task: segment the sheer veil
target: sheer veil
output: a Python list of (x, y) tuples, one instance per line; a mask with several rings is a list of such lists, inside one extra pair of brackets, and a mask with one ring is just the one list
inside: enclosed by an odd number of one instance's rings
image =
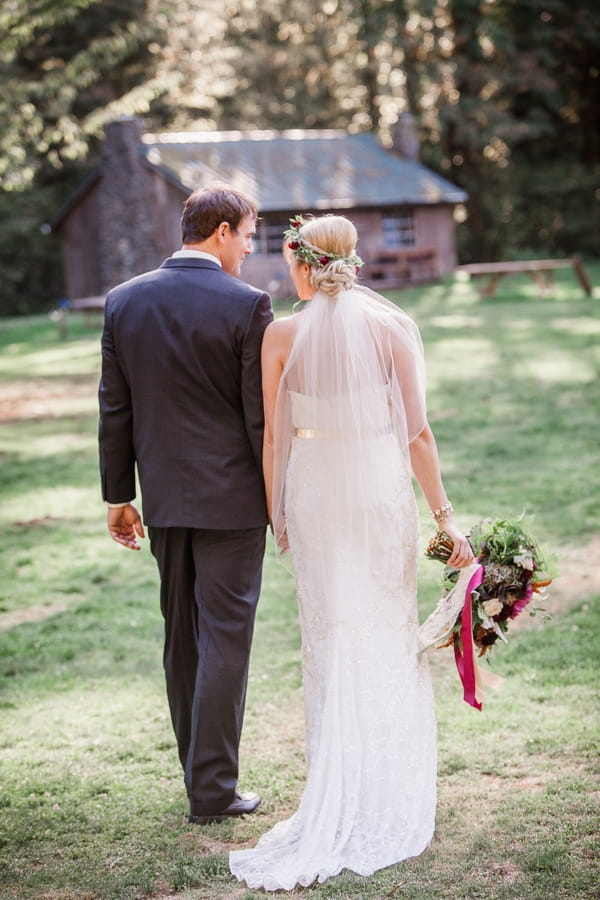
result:
[(421, 431), (426, 423), (423, 347), (417, 327), (408, 315), (385, 298), (366, 287), (355, 285), (332, 296), (318, 291), (300, 313), (298, 328), (282, 375), (276, 405), (274, 435), (273, 524), (276, 538), (285, 530), (285, 476), (294, 439), (305, 437), (322, 438), (329, 464), (335, 468), (336, 508), (341, 520), (346, 522), (373, 506), (374, 497), (381, 495), (381, 467), (373, 465), (374, 439), (392, 433), (408, 467), (408, 445)]
[(280, 890), (324, 880), (346, 868), (365, 876), (423, 851), (434, 833), (436, 754), (433, 697), (425, 658), (419, 658), (416, 582), (418, 529), (416, 501), (412, 484), (408, 447), (425, 425), (423, 352), (418, 330), (410, 318), (386, 299), (363, 287), (351, 286), (333, 296), (319, 290), (300, 312), (276, 401), (274, 429), (274, 532), (279, 539), (286, 528), (296, 583), (302, 642), (307, 777), (297, 812), (261, 837), (255, 848), (231, 852), (230, 870), (253, 889)]

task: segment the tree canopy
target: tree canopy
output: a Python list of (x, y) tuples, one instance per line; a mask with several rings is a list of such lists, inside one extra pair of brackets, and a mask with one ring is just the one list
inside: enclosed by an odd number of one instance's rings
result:
[(595, 3), (564, 0), (280, 0), (72, 0), (6, 0), (0, 11), (0, 236), (2, 240), (0, 263), (5, 285), (4, 313), (50, 303), (60, 292), (60, 266), (55, 242), (41, 237), (39, 229), (95, 160), (104, 124), (121, 114), (140, 114), (149, 130), (191, 130), (336, 127), (356, 131), (374, 130), (386, 144), (401, 112), (412, 111), (420, 129), (422, 161), (469, 191), (468, 216), (459, 231), (463, 261), (545, 253), (597, 252), (600, 113), (600, 11)]

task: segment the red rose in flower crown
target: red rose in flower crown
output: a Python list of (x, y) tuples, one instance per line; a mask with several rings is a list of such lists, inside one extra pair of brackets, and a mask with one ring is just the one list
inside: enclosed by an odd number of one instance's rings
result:
[(324, 255), (323, 252), (306, 241), (300, 232), (307, 221), (302, 216), (298, 215), (290, 221), (290, 227), (284, 231), (284, 236), (288, 249), (292, 251), (296, 259), (306, 262), (312, 267), (325, 267), (331, 262), (339, 260), (353, 266), (357, 274), (364, 263), (358, 255), (344, 257), (333, 254)]

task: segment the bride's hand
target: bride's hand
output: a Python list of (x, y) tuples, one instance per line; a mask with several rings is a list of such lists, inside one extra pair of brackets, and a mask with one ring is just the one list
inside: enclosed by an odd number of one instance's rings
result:
[(454, 568), (463, 568), (473, 563), (475, 559), (471, 545), (466, 537), (455, 524), (452, 520), (447, 519), (439, 524), (439, 531), (442, 531), (449, 535), (453, 542), (453, 551), (447, 562), (448, 565)]
[(275, 537), (277, 548), (282, 555), (289, 551), (289, 545), (286, 526), (285, 528), (285, 521), (283, 518), (280, 524), (281, 531), (276, 537), (278, 529), (275, 527), (269, 511), (269, 525), (271, 532)]
[(289, 551), (289, 543), (287, 533), (285, 530), (280, 536), (277, 543), (279, 549), (282, 555)]

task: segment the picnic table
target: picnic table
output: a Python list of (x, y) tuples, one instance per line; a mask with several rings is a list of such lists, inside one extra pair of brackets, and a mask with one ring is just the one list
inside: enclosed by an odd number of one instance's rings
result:
[(58, 323), (60, 337), (64, 339), (68, 333), (68, 320), (69, 314), (73, 312), (82, 313), (86, 324), (93, 324), (95, 316), (103, 313), (105, 302), (105, 295), (99, 295), (73, 299), (73, 300), (64, 299), (60, 301), (55, 309), (51, 311), (50, 318)]
[(576, 256), (571, 258), (561, 259), (551, 259), (476, 263), (458, 266), (455, 271), (463, 272), (481, 279), (488, 278), (477, 287), (482, 298), (494, 295), (499, 281), (506, 275), (526, 273), (532, 277), (537, 285), (540, 296), (545, 296), (548, 290), (553, 284), (553, 274), (555, 270), (563, 268), (572, 268), (586, 294), (592, 295), (592, 286), (580, 258)]
[(68, 301), (68, 311), (79, 312), (83, 313), (85, 317), (90, 317), (95, 313), (99, 313), (103, 312), (106, 298), (104, 295), (79, 298)]
[(435, 279), (437, 275), (437, 252), (435, 247), (411, 247), (396, 250), (382, 248), (376, 251), (371, 259), (366, 262), (361, 274), (366, 283), (372, 283), (375, 288), (387, 288), (399, 287)]

